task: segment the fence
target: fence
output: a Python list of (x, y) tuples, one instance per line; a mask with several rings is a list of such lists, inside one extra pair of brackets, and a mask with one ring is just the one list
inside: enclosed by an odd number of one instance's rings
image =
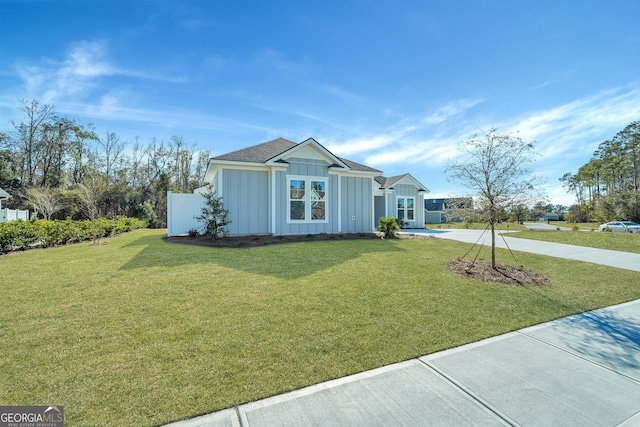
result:
[(201, 214), (201, 209), (204, 205), (204, 198), (199, 194), (172, 193), (168, 191), (167, 196), (167, 220), (168, 236), (184, 234), (187, 234), (190, 229), (196, 229), (202, 232), (203, 224), (194, 218)]
[(29, 210), (17, 210), (5, 208), (0, 210), (0, 222), (7, 222), (21, 219), (26, 221), (29, 220)]

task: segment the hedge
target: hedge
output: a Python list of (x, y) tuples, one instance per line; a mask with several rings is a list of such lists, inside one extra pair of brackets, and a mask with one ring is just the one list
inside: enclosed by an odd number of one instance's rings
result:
[[(90, 220), (74, 221), (70, 219), (64, 220), (49, 220), (36, 219), (27, 221), (22, 220), (0, 223), (0, 254), (12, 251), (29, 249), (35, 247), (47, 247), (89, 240), (93, 239), (92, 224)], [(108, 237), (140, 228), (144, 228), (146, 224), (144, 221), (134, 218), (120, 216), (112, 219), (102, 218), (94, 220), (95, 233), (97, 238)]]

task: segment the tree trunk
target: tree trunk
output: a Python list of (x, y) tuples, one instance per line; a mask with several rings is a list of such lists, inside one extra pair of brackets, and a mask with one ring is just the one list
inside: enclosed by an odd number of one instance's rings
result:
[(495, 249), (496, 249), (495, 242), (495, 224), (492, 220), (490, 223), (491, 229), (491, 245), (492, 243), (491, 250), (491, 263), (492, 269), (496, 270), (496, 266)]

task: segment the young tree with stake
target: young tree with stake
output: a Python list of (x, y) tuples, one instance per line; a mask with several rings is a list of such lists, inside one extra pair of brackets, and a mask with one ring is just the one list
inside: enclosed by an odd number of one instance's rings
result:
[(449, 163), (446, 169), (449, 179), (462, 185), (477, 194), (478, 205), (482, 208), (484, 220), (488, 221), (491, 231), (491, 268), (496, 269), (495, 256), (495, 226), (500, 220), (501, 214), (504, 209), (519, 205), (527, 205), (541, 196), (535, 187), (541, 183), (528, 166), (533, 161), (536, 154), (533, 144), (524, 141), (520, 138), (508, 134), (504, 135), (498, 134), (495, 129), (491, 129), (487, 132), (482, 132), (473, 136), (470, 140), (463, 142), (460, 148), (463, 158)]

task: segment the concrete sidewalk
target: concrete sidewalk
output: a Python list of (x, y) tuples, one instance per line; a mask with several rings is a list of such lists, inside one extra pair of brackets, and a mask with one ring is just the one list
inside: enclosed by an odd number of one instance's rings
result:
[[(508, 233), (496, 234), (496, 248), (509, 248), (514, 251), (533, 253), (567, 259), (582, 261), (635, 271), (640, 271), (640, 254), (585, 247), (519, 238), (508, 237)], [(476, 243), (491, 246), (491, 240), (490, 233), (479, 230), (457, 229), (437, 230), (419, 229), (402, 232), (407, 234), (430, 235), (434, 237), (459, 241), (469, 243)], [(626, 237), (621, 234), (621, 238)]]
[(175, 427), (351, 426), (640, 426), (640, 300), (569, 317), (453, 349), (309, 387), (296, 391), (170, 425)]

